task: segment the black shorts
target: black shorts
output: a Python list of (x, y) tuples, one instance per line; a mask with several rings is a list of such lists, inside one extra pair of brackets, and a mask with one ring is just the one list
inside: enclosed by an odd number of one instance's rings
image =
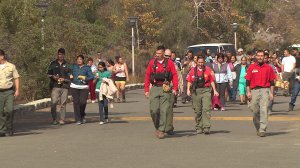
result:
[(115, 81), (124, 81), (125, 82), (126, 81), (126, 77), (121, 77), (115, 76)]

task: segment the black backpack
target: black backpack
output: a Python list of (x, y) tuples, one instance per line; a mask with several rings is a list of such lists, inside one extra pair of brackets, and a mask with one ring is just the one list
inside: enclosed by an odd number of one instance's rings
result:
[(169, 72), (167, 72), (168, 60), (169, 59), (164, 59), (164, 65), (163, 63), (164, 72), (162, 73), (156, 73), (157, 63), (157, 59), (155, 59), (154, 62), (152, 69), (153, 67), (153, 73), (151, 74), (151, 78), (150, 80), (151, 84), (155, 84), (157, 82), (166, 82), (166, 81), (170, 82), (172, 79), (172, 74)]

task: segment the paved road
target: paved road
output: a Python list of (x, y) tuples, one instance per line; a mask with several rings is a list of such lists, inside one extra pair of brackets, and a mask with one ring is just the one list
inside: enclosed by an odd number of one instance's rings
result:
[(81, 167), (96, 168), (108, 167), (113, 168), (167, 168), (171, 167), (180, 168), (184, 167), (245, 168), (259, 167), (264, 168), (300, 168), (300, 162), (300, 106), (296, 107), (295, 111), (287, 112), (288, 98), (282, 97), (276, 97), (276, 103), (274, 107), (274, 112), (269, 123), (268, 136), (264, 138), (257, 137), (251, 119), (251, 114), (247, 107), (229, 103), (226, 112), (213, 111), (212, 134), (208, 136), (202, 135), (194, 135), (193, 113), (190, 104), (184, 104), (179, 103), (179, 107), (174, 109), (176, 135), (160, 140), (155, 138), (153, 126), (150, 120), (148, 111), (150, 102), (144, 98), (142, 89), (128, 92), (127, 103), (115, 104), (114, 108), (110, 109), (111, 123), (103, 125), (98, 124), (97, 104), (89, 104), (87, 108), (89, 123), (79, 126), (72, 123), (72, 104), (68, 105), (67, 110), (70, 124), (62, 126), (49, 126), (50, 118), (49, 108), (36, 112), (17, 115), (16, 136), (0, 138), (0, 159), (1, 167), (18, 168), (45, 168), (52, 167), (77, 168)]

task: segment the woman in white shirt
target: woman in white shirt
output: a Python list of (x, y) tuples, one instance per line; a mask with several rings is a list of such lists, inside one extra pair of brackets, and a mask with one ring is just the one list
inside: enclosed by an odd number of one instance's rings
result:
[(116, 98), (118, 103), (121, 102), (120, 99), (120, 92), (122, 95), (122, 102), (126, 102), (125, 95), (125, 85), (129, 80), (128, 72), (128, 68), (127, 65), (122, 57), (118, 56), (116, 56), (116, 62), (118, 62), (114, 65), (113, 72), (115, 75), (115, 83), (118, 90), (116, 93)]

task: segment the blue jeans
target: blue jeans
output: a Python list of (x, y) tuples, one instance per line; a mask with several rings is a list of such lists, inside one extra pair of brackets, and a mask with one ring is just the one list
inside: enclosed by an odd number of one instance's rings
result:
[(100, 121), (104, 121), (104, 119), (108, 119), (108, 98), (107, 100), (106, 96), (103, 95), (103, 98), (100, 102), (99, 97), (99, 92), (96, 92), (96, 96), (98, 100), (99, 111), (100, 117)]
[(295, 104), (298, 94), (300, 90), (300, 83), (296, 78), (294, 81), (294, 84), (291, 98), (291, 102), (289, 104), (293, 106), (295, 106)]
[(238, 88), (233, 87), (232, 89), (228, 84), (228, 89), (229, 97), (230, 101), (236, 101), (237, 89)]

